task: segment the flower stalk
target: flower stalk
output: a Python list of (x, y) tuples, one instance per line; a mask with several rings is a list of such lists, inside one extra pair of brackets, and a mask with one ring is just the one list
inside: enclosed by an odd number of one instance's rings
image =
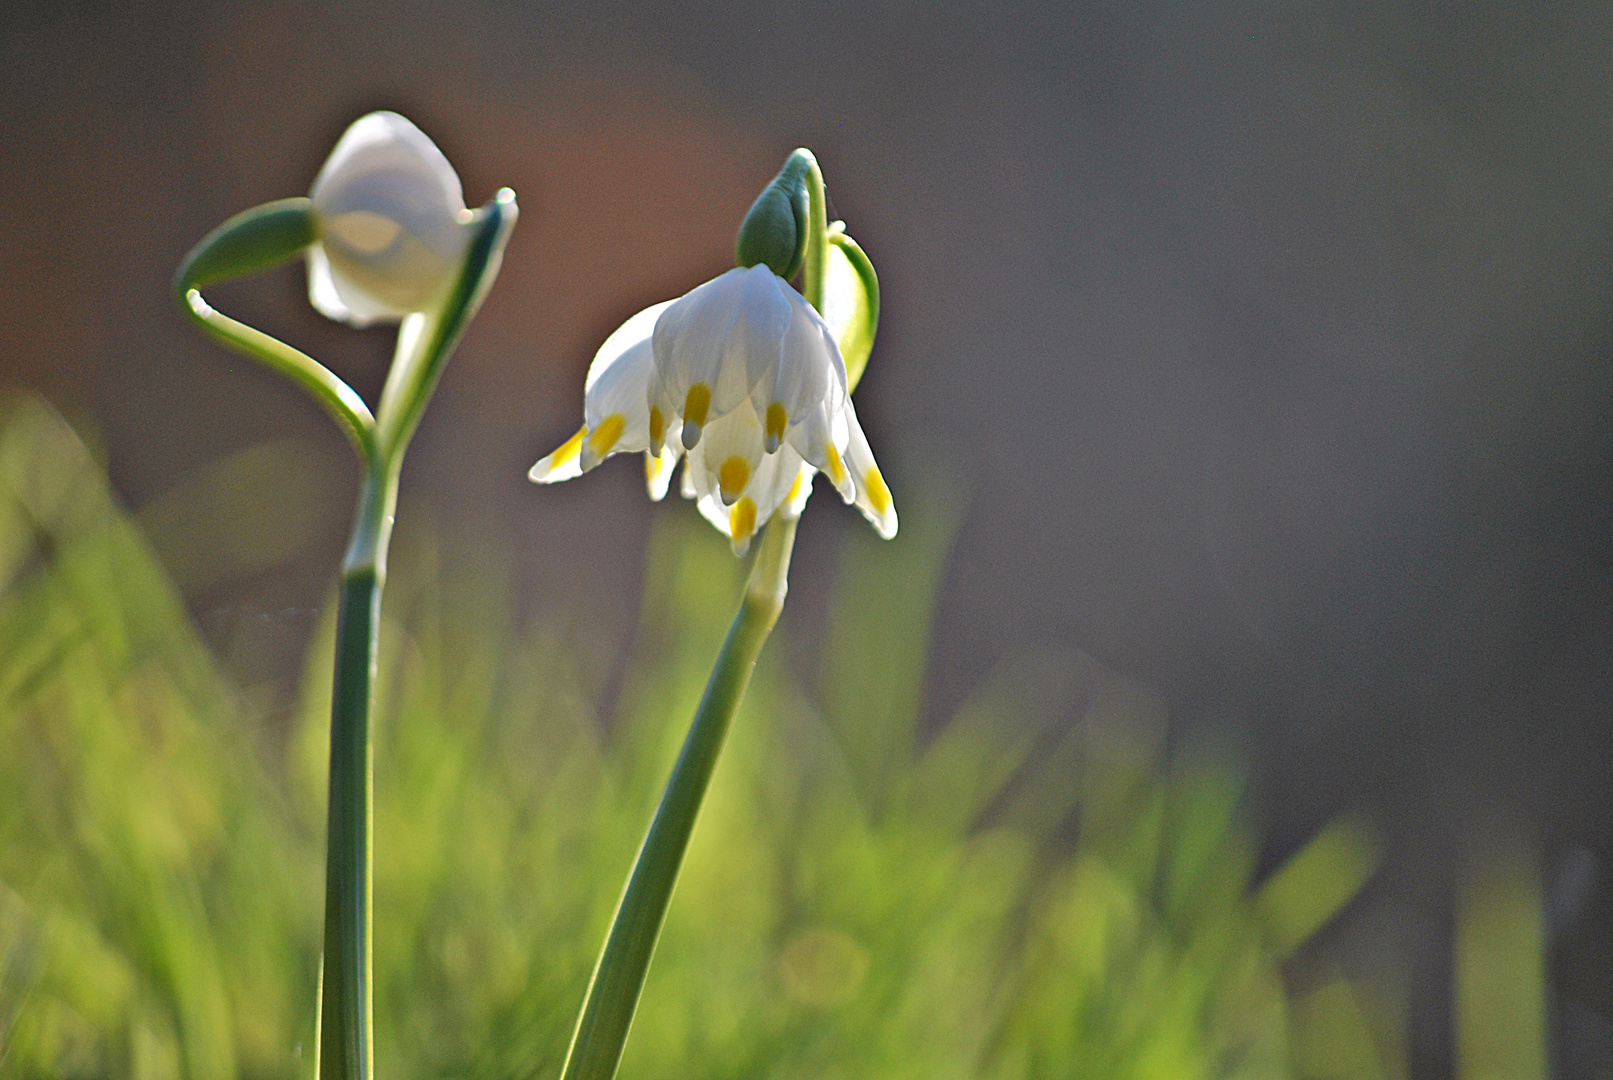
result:
[[(717, 657), (683, 745), (631, 871), (588, 988), (560, 1080), (613, 1080), (617, 1069), (687, 848), (731, 723), (754, 670), (759, 654), (780, 614), (788, 588), (788, 571), (799, 517), (778, 512), (761, 537), (741, 602)], [(793, 152), (780, 176), (793, 173), (805, 179), (807, 236), (802, 261), (803, 297), (817, 309), (823, 304), (829, 238), (823, 178), (814, 156), (803, 148)]]
[[(341, 571), (332, 699), (325, 914), (314, 1074), (321, 1080), (369, 1080), (373, 1072), (372, 918), (373, 884), (373, 717), (381, 602), (403, 457), (446, 362), (494, 280), (518, 212), (513, 192), (505, 188), (474, 214), (464, 208), (457, 176), (429, 139), (396, 113), (375, 113), (352, 125), (315, 183), (311, 198), (279, 200), (236, 215), (204, 238), (183, 261), (173, 284), (182, 309), (208, 334), (285, 375), (308, 391), (348, 434), (363, 470), (351, 537)], [(340, 378), (307, 354), (212, 309), (200, 292), (209, 285), (299, 257), (308, 257), (311, 299), (324, 314), (362, 326), (373, 321), (400, 321), (396, 354), (376, 413)]]

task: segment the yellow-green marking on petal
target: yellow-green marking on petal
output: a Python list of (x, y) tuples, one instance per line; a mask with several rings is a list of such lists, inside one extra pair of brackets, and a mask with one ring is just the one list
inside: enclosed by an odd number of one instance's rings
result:
[(613, 413), (605, 418), (598, 426), (589, 433), (582, 451), (582, 465), (586, 471), (610, 452), (620, 438), (625, 426), (625, 417), (619, 413)]
[(735, 547), (742, 550), (748, 543), (756, 527), (756, 505), (750, 497), (746, 496), (738, 500), (731, 508), (729, 514), (730, 534)]
[(535, 464), (529, 472), (529, 478), (536, 482), (552, 482), (555, 473), (577, 458), (588, 430), (585, 425), (547, 456)]
[(339, 239), (360, 254), (374, 255), (390, 247), (402, 231), (399, 222), (369, 210), (355, 210), (335, 216), (325, 223), (326, 232)]
[(876, 512), (882, 515), (888, 512), (891, 506), (891, 499), (889, 491), (877, 467), (871, 465), (866, 471), (863, 478), (864, 485), (870, 504)]
[(827, 456), (828, 470), (831, 481), (838, 487), (844, 484), (846, 479), (846, 470), (839, 452), (832, 443), (827, 446)]
[(692, 450), (698, 441), (708, 413), (711, 401), (711, 390), (706, 384), (696, 383), (690, 387), (687, 393), (684, 409), (683, 443), (686, 450)]
[(772, 453), (777, 450), (783, 439), (788, 422), (787, 412), (782, 403), (774, 401), (767, 407), (765, 418), (765, 447), (767, 453)]
[(731, 456), (721, 464), (718, 477), (721, 493), (725, 503), (731, 503), (744, 491), (750, 475), (750, 467), (743, 457)]
[(589, 444), (596, 453), (602, 455), (610, 450), (618, 440), (625, 426), (625, 417), (618, 412), (607, 417), (588, 437)]

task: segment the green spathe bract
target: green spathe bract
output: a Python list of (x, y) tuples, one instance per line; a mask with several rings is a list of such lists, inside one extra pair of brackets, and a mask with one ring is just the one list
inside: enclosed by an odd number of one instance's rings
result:
[[(395, 356), (374, 415), (357, 393), (319, 362), (296, 349), (214, 310), (201, 295), (202, 287), (279, 264), (304, 253), (320, 239), (320, 217), (311, 199), (283, 200), (240, 213), (210, 233), (185, 259), (174, 284), (183, 309), (210, 334), (293, 379), (326, 408), (350, 436), (363, 470), (352, 535), (342, 568), (331, 717), (324, 950), (317, 1059), (321, 1080), (368, 1080), (372, 1072), (372, 826), (373, 777), (371, 735), (381, 597), (403, 456), (449, 357), (494, 280), (518, 212), (513, 192), (503, 188), (486, 206), (453, 224), (469, 231), (462, 261), (425, 306), (402, 317)], [(435, 153), (428, 140), (403, 118), (380, 113), (392, 127), (403, 129)]]
[(867, 365), (877, 331), (880, 311), (880, 299), (878, 279), (871, 262), (861, 248), (844, 230), (844, 223), (836, 221), (830, 227), (826, 252), (823, 313), (838, 342), (846, 369), (848, 393), (855, 389)]

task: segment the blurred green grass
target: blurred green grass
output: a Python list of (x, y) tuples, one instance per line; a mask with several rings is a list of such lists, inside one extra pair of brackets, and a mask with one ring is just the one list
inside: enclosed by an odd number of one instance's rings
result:
[[(769, 650), (740, 714), (694, 840), (623, 1063), (623, 1077), (1237, 1078), (1404, 1076), (1404, 1050), (1361, 989), (1339, 979), (1297, 998), (1285, 985), (1284, 964), (1363, 886), (1379, 859), (1370, 828), (1342, 817), (1262, 883), (1253, 879), (1258, 846), (1234, 763), (1210, 753), (1164, 753), (1162, 708), (1150, 692), (1078, 654), (1050, 649), (1010, 658), (933, 734), (917, 728), (930, 613), (949, 538), (949, 514), (911, 512), (896, 543), (848, 536), (817, 677), (802, 681)], [(0, 413), (0, 1076), (286, 1078), (310, 1075), (317, 959), (331, 619), (316, 633), (292, 724), (268, 722), (197, 637), (172, 578), (73, 430), (41, 401), (19, 397)], [(389, 1077), (555, 1075), (606, 923), (737, 596), (741, 566), (691, 513), (670, 512), (655, 531), (636, 650), (607, 717), (559, 619), (516, 620), (497, 561), (448, 566), (426, 538), (400, 550), (385, 603), (377, 752), (376, 974), (378, 1074)], [(231, 476), (274, 477), (274, 450), (258, 448), (196, 480), (208, 506), (230, 506)], [(216, 533), (179, 495), (145, 515), (145, 524), (202, 546)], [(252, 528), (245, 567), (269, 566), (287, 545)], [(215, 549), (188, 561), (192, 578), (216, 582), (235, 563)]]

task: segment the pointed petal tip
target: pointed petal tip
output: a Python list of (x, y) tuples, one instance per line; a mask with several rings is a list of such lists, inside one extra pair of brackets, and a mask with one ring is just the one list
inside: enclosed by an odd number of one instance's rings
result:
[(663, 500), (669, 489), (673, 471), (676, 465), (676, 456), (657, 454), (646, 452), (645, 457), (645, 476), (647, 492), (652, 501), (658, 502)]
[(533, 465), (527, 474), (530, 481), (545, 484), (559, 482), (581, 475), (583, 469), (579, 467), (579, 459), (587, 429), (586, 424), (552, 452)]
[(529, 470), (527, 476), (532, 483), (547, 484), (559, 482), (579, 476), (581, 471), (576, 468), (574, 462), (556, 465), (552, 455), (535, 463)]

